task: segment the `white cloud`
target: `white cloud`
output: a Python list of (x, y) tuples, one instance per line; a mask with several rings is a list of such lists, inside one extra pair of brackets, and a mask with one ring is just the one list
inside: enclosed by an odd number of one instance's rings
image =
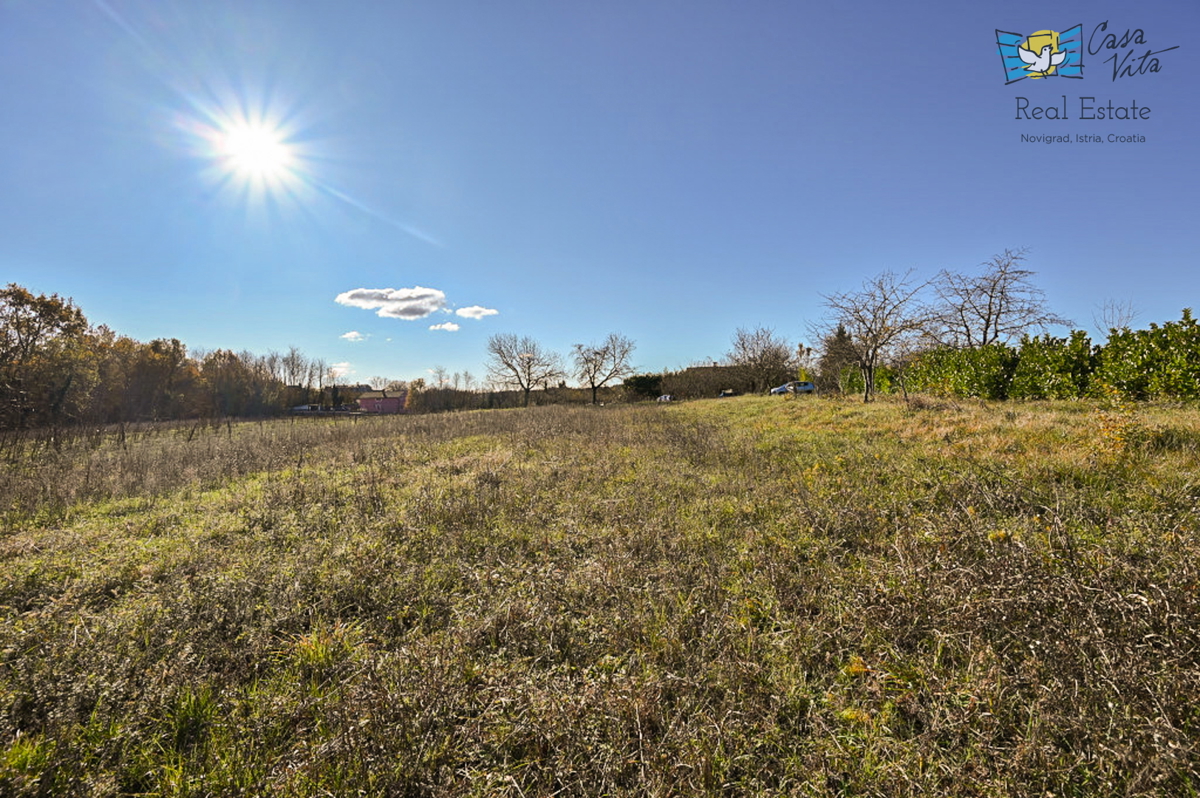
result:
[[(475, 305), (454, 310), (447, 306), (446, 295), (439, 289), (415, 286), (401, 289), (387, 288), (378, 289), (358, 288), (339, 294), (334, 300), (342, 305), (376, 311), (380, 317), (410, 320), (422, 319), (437, 313), (454, 314), (458, 317), (479, 320), (487, 316), (498, 315), (498, 310)], [(452, 321), (429, 326), (432, 331), (457, 331), (461, 327)], [(357, 331), (352, 331), (341, 335), (344, 340), (355, 342), (362, 341), (369, 337)]]
[(446, 302), (444, 292), (437, 289), (415, 286), (411, 288), (395, 289), (391, 288), (379, 289), (359, 288), (339, 294), (335, 300), (339, 304), (371, 310), (375, 310), (380, 317), (410, 320), (424, 318), (439, 310), (444, 309)]
[(331, 365), (330, 370), (334, 377), (339, 379), (341, 378), (355, 373), (350, 362), (339, 362)]
[(461, 317), (479, 320), (486, 316), (497, 315), (500, 311), (476, 305), (458, 309), (454, 312)]

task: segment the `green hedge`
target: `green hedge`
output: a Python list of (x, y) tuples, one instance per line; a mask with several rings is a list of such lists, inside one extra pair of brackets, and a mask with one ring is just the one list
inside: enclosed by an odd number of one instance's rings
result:
[(1145, 330), (1113, 329), (1106, 344), (1094, 346), (1085, 331), (1075, 330), (1064, 338), (1047, 335), (1024, 337), (1017, 349), (1000, 343), (972, 349), (939, 348), (922, 353), (908, 370), (908, 383), (911, 389), (945, 396), (996, 399), (1069, 399), (1108, 395), (1135, 400), (1200, 398), (1200, 325), (1187, 308), (1179, 321), (1151, 325)]

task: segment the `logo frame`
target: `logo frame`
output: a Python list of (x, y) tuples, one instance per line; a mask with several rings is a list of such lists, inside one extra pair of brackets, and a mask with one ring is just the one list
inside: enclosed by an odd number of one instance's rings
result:
[[(1030, 34), (1022, 34), (996, 29), (996, 42), (1004, 71), (1006, 86), (1027, 78), (1037, 79), (1058, 77), (1072, 79), (1083, 79), (1083, 68), (1084, 40), (1081, 22), (1060, 32), (1052, 30), (1040, 30)], [(1043, 71), (1033, 70), (1034, 65), (1022, 57), (1021, 51), (1030, 52), (1026, 45), (1033, 39), (1042, 45), (1040, 51), (1049, 45), (1053, 57), (1062, 54), (1063, 58)]]

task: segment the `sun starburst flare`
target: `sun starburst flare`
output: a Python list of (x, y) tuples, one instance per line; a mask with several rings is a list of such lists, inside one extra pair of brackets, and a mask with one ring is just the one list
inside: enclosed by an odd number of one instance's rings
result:
[[(295, 212), (310, 217), (318, 203), (330, 200), (397, 228), (407, 234), (432, 245), (442, 246), (440, 241), (412, 225), (402, 222), (335, 187), (315, 171), (317, 161), (329, 164), (329, 158), (306, 132), (305, 115), (287, 103), (264, 101), (255, 96), (209, 90), (198, 96), (187, 96), (190, 111), (175, 113), (174, 124), (186, 140), (186, 148), (205, 165), (202, 171), (205, 181), (218, 193), (250, 213), (271, 212)], [(222, 98), (202, 100), (203, 96)]]
[(206, 177), (213, 185), (251, 204), (259, 204), (267, 199), (275, 203), (283, 200), (298, 201), (312, 190), (312, 177), (304, 156), (304, 146), (296, 140), (296, 130), (280, 120), (284, 118), (263, 108), (258, 113), (236, 110), (241, 103), (230, 103), (225, 105), (192, 103), (197, 116), (181, 116), (178, 123), (188, 136), (195, 155), (207, 162)]
[(280, 131), (265, 125), (237, 124), (222, 132), (217, 142), (217, 151), (230, 171), (247, 180), (274, 181), (285, 178), (295, 166), (296, 160), (292, 149)]

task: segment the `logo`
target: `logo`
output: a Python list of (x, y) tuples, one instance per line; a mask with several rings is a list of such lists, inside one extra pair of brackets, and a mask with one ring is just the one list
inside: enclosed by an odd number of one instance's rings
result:
[(996, 30), (996, 40), (1004, 69), (1006, 85), (1028, 78), (1037, 79), (1056, 77), (1079, 79), (1083, 77), (1083, 55), (1084, 43), (1081, 23), (1063, 31), (1043, 30), (1027, 35)]

